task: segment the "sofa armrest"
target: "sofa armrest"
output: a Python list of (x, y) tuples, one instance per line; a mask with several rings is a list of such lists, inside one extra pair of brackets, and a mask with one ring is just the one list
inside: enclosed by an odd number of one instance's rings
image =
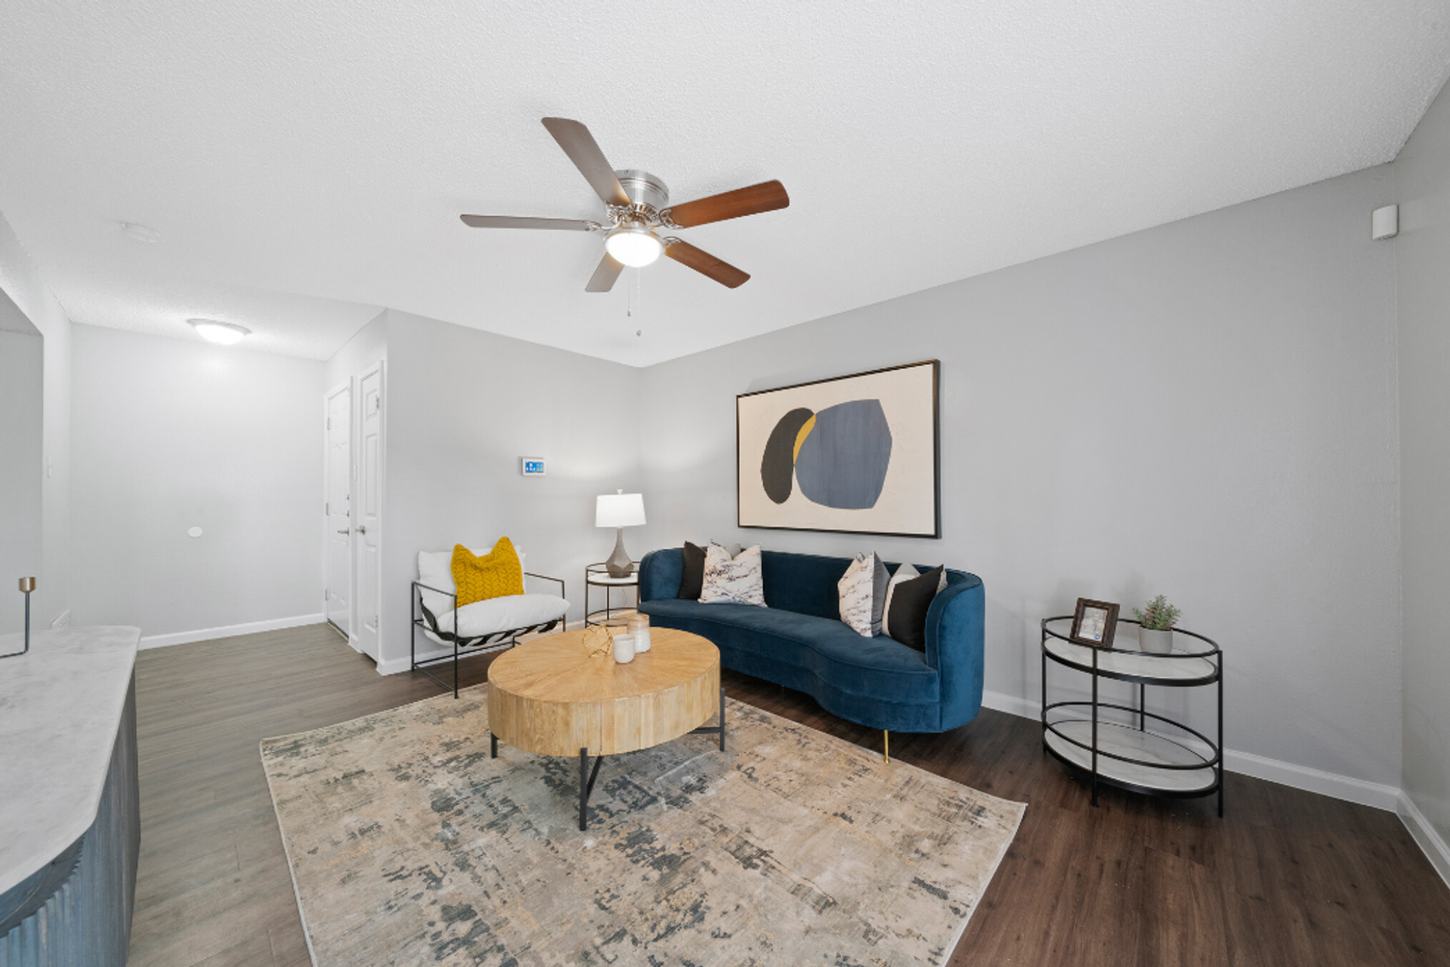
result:
[(638, 565), (639, 575), (637, 593), (639, 602), (662, 599), (674, 599), (678, 596), (683, 572), (683, 548), (668, 548), (648, 552)]
[(929, 609), (926, 624), (926, 661), (938, 670), (941, 680), (941, 731), (955, 728), (973, 719), (980, 710), (984, 684), (984, 623), (985, 599), (983, 583), (976, 575), (951, 571), (951, 583), (935, 597)]

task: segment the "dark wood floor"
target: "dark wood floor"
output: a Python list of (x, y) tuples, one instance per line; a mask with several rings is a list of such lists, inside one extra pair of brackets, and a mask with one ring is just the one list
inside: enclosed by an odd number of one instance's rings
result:
[[(954, 965), (1304, 965), (1450, 964), (1450, 893), (1394, 815), (1244, 777), (1229, 776), (1226, 819), (1216, 819), (1210, 800), (1175, 803), (1107, 792), (1093, 809), (1082, 787), (1042, 753), (1036, 723), (986, 709), (973, 723), (945, 735), (892, 735), (892, 757), (1002, 797), (1030, 803), (1019, 832), (950, 963)], [(309, 962), (258, 750), (259, 739), (323, 726), (440, 693), (430, 681), (406, 674), (384, 677), (324, 625), (141, 652), (138, 660), (142, 849), (130, 962), (133, 967), (295, 967)], [(868, 747), (879, 748), (880, 735), (823, 713), (809, 697), (727, 672), (728, 694)], [(465, 664), (469, 685), (486, 679), (487, 658)]]

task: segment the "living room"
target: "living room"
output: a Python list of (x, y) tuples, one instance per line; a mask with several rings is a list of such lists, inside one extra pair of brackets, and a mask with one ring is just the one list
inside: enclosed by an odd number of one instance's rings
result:
[[(1440, 3), (1229, 4), (1201, 10), (1019, 3), (992, 14), (930, 3), (883, 18), (870, 8), (640, 9), (614, 23), (604, 10), (274, 9), (240, 0), (215, 17), (163, 3), (130, 12), (18, 3), (5, 11), (0, 198), (0, 326), (7, 386), (5, 578), (36, 577), (0, 614), (17, 639), (29, 607), (34, 654), (0, 662), (0, 688), (22, 688), (16, 664), (46, 656), (48, 636), (101, 625), (137, 628), (134, 707), (140, 812), (134, 911), (119, 962), (189, 965), (409, 962), (438, 951), (397, 923), (347, 956), (325, 938), (382, 894), (339, 885), (313, 897), (291, 847), (282, 775), (257, 745), (452, 696), (412, 668), (418, 649), (451, 652), (418, 632), (405, 601), (424, 553), (516, 543), (526, 571), (564, 579), (564, 634), (576, 634), (605, 591), (583, 580), (617, 538), (595, 522), (600, 495), (640, 494), (647, 522), (622, 531), (630, 558), (711, 544), (847, 559), (863, 554), (979, 576), (984, 594), (979, 714), (947, 730), (888, 732), (821, 697), (720, 660), (727, 705), (746, 711), (723, 754), (745, 756), (748, 731), (782, 721), (882, 783), (931, 782), (1027, 808), (994, 846), (965, 907), (921, 928), (936, 963), (1439, 963), (1450, 949), (1450, 660), (1432, 625), (1447, 560), (1444, 260), (1450, 237), (1450, 13)], [(742, 518), (741, 398), (935, 360), (936, 534), (889, 527), (759, 528)], [(1147, 710), (1223, 737), (1217, 797), (1162, 799), (1094, 785), (1043, 751), (1044, 618), (1072, 614), (1079, 599), (1140, 607), (1160, 593), (1221, 650), (1222, 709), (1212, 689), (1154, 689)], [(542, 117), (582, 121), (612, 164), (660, 172), (677, 203), (779, 178), (789, 205), (680, 232), (753, 276), (731, 289), (670, 256), (586, 293), (602, 247), (592, 233), (471, 230), (459, 213), (602, 219), (600, 201)], [(328, 398), (346, 389), (350, 485), (373, 459), (373, 543), (330, 513)], [(605, 842), (624, 761), (603, 763), (586, 834), (574, 828), (575, 764), (564, 760), (550, 833)], [(470, 904), (451, 936), (565, 914), (523, 893)], [(487, 691), (490, 666), (534, 642), (460, 661), (463, 701)], [(67, 785), (53, 768), (32, 792), (4, 791), (7, 823)], [(610, 52), (688, 49), (687, 66), (663, 75)], [(780, 951), (859, 955), (832, 936), (798, 931)], [(250, 331), (235, 346), (209, 344), (187, 319), (219, 320)], [(1090, 682), (1052, 668), (1049, 686), (1082, 700)], [(855, 887), (907, 898), (887, 867)], [(534, 963), (589, 962), (534, 940)], [(746, 946), (723, 946), (701, 963), (748, 963)], [(574, 869), (593, 883), (612, 870), (595, 853)], [(710, 736), (674, 742), (709, 763)], [(71, 715), (61, 681), (47, 715)], [(646, 945), (619, 963), (667, 955)], [(31, 733), (5, 720), (12, 748)]]

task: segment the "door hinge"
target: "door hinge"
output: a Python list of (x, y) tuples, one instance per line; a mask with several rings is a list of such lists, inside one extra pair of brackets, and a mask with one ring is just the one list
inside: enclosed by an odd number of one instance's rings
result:
[(330, 502), (325, 502), (325, 516), (330, 515)]
[(326, 429), (329, 430), (331, 429), (331, 420), (330, 416), (326, 418)]

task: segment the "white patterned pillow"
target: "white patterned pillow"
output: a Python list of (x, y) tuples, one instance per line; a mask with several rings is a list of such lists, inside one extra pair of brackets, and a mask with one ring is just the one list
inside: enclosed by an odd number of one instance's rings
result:
[(703, 603), (736, 603), (766, 607), (763, 594), (762, 563), (760, 545), (753, 545), (732, 557), (727, 549), (712, 542), (707, 549), (702, 591), (699, 601)]
[(838, 583), (840, 619), (861, 636), (872, 637), (881, 633), (883, 612), (889, 577), (884, 564), (874, 552), (856, 557)]

